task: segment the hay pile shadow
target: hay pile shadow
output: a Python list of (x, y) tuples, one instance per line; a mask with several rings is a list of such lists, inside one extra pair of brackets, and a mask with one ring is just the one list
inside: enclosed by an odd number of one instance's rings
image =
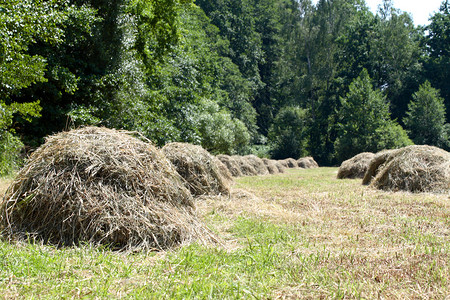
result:
[[(380, 189), (394, 191), (424, 192), (449, 193), (450, 189), (450, 153), (444, 150), (430, 146), (410, 146), (385, 153), (373, 159), (374, 165), (378, 164), (379, 170), (374, 178), (372, 179), (371, 186)], [(379, 165), (381, 158), (379, 157), (383, 157), (384, 161), (381, 165)]]
[(314, 157), (307, 156), (309, 157), (304, 157), (297, 160), (297, 164), (299, 168), (309, 169), (314, 168), (318, 168), (319, 166), (317, 162), (312, 158)]
[(372, 159), (374, 158), (375, 154), (368, 152), (363, 152), (343, 162), (342, 163), (338, 171), (337, 178), (340, 179), (348, 178), (352, 179), (357, 178), (363, 178), (367, 170)]
[(186, 143), (169, 143), (162, 148), (162, 150), (166, 156), (172, 163), (175, 167), (177, 171), (185, 180), (192, 194), (196, 196), (203, 195), (229, 194), (232, 177), (228, 169), (219, 159), (212, 155), (206, 150), (200, 146)]
[(262, 159), (258, 157), (255, 155), (247, 155), (242, 158), (246, 159), (255, 170), (256, 171), (256, 175), (265, 175), (269, 174), (269, 172)]
[(47, 137), (46, 143), (33, 153), (5, 195), (0, 211), (0, 219), (3, 235), (10, 239), (18, 239), (31, 238), (58, 246), (71, 246), (86, 242), (96, 245), (108, 245), (115, 249), (131, 250), (136, 249), (164, 249), (195, 240), (201, 243), (207, 243), (216, 240), (210, 230), (197, 219), (195, 212), (191, 194), (184, 184), (183, 180), (163, 154), (153, 146), (125, 133), (104, 128), (88, 127)]
[(243, 176), (240, 165), (236, 157), (228, 156), (230, 155), (226, 155), (220, 154), (222, 155), (217, 155), (217, 157), (227, 168), (233, 177), (238, 177)]

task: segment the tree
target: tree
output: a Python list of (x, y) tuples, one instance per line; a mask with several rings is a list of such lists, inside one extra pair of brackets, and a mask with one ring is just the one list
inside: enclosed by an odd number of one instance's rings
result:
[(336, 157), (340, 162), (362, 152), (376, 152), (385, 149), (402, 147), (411, 144), (406, 133), (400, 125), (390, 119), (389, 107), (385, 97), (380, 91), (374, 90), (367, 70), (363, 69), (359, 76), (350, 84), (349, 91), (345, 97), (341, 97), (341, 108), (338, 114), (340, 120), (338, 124), (339, 131), (335, 144)]
[(443, 98), (439, 97), (439, 90), (435, 89), (431, 86), (430, 82), (427, 81), (421, 85), (418, 91), (413, 94), (411, 102), (408, 105), (408, 110), (404, 122), (407, 129), (409, 130), (410, 136), (415, 144), (425, 144), (432, 145), (446, 149), (450, 148), (450, 144), (449, 137), (446, 132), (445, 117), (446, 112)]
[(288, 107), (286, 106), (281, 109), (276, 116), (272, 125), (269, 130), (268, 136), (268, 140), (271, 147), (271, 156), (276, 159), (291, 158), (299, 158), (305, 156), (307, 153), (308, 139), (307, 135), (308, 117), (307, 111), (298, 107)]
[(0, 159), (0, 175), (10, 172), (15, 167), (18, 160), (18, 153), (23, 146), (20, 140), (15, 136), (14, 123), (30, 122), (32, 118), (40, 116), (41, 107), (39, 101), (21, 103), (13, 100), (13, 97), (26, 88), (38, 82), (46, 81), (45, 75), (46, 60), (43, 56), (27, 52), (30, 46), (37, 43), (56, 44), (62, 41), (63, 35), (62, 23), (67, 17), (67, 13), (70, 9), (65, 1), (35, 1), (27, 0), (21, 1), (11, 0), (0, 2), (0, 142), (1, 146)]
[[(442, 97), (443, 97), (447, 113), (450, 109), (450, 36), (450, 9), (448, 0), (444, 0), (440, 6), (440, 10), (431, 17), (431, 23), (425, 28), (427, 33), (423, 40), (423, 44), (422, 47), (425, 54), (424, 66), (426, 78), (430, 81), (433, 86), (439, 89)], [(450, 123), (450, 113), (447, 116), (447, 123)]]

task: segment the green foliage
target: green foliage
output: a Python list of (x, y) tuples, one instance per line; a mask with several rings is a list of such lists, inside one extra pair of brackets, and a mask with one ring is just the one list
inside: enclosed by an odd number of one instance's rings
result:
[(227, 111), (219, 108), (218, 104), (206, 99), (202, 101), (198, 115), (199, 125), (198, 129), (201, 136), (201, 143), (203, 147), (214, 154), (223, 153), (231, 154), (238, 153), (242, 153), (248, 145), (250, 140), (250, 135), (246, 127), (243, 122), (237, 119), (233, 119)]
[(307, 138), (308, 115), (307, 111), (298, 107), (283, 107), (277, 114), (271, 127), (269, 130), (268, 141), (272, 148), (271, 155), (274, 159), (292, 158), (296, 159), (307, 155), (308, 137)]
[[(450, 112), (450, 84), (449, 86), (450, 79), (450, 9), (448, 0), (444, 0), (441, 5), (440, 10), (430, 18), (431, 22), (426, 28), (426, 34), (423, 38), (423, 49), (425, 53), (424, 61), (425, 77), (431, 82), (432, 86), (439, 89), (442, 97), (446, 106), (446, 111)], [(448, 114), (446, 119), (448, 124), (450, 121), (450, 114)]]
[(336, 156), (338, 161), (342, 161), (362, 152), (376, 152), (388, 148), (397, 148), (411, 144), (404, 130), (394, 121), (390, 119), (389, 107), (385, 97), (380, 91), (374, 90), (368, 72), (364, 69), (359, 76), (350, 84), (349, 91), (346, 96), (341, 98), (341, 108), (338, 114), (340, 120), (338, 124), (339, 129), (338, 136), (335, 143)]
[(445, 125), (445, 110), (444, 99), (439, 96), (439, 90), (435, 89), (431, 86), (430, 82), (427, 81), (420, 86), (419, 90), (412, 95), (412, 99), (408, 106), (407, 116), (404, 119), (405, 126), (408, 130), (413, 141), (417, 144), (425, 144), (432, 145), (446, 149), (450, 148), (450, 142)]

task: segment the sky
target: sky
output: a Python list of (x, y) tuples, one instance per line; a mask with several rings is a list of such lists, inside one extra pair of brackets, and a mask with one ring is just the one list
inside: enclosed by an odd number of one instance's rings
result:
[[(435, 12), (439, 11), (439, 8), (443, 0), (393, 0), (394, 7), (411, 14), (413, 18), (415, 25), (428, 25), (429, 23), (428, 18)], [(382, 2), (382, 0), (365, 0), (370, 9), (375, 13), (378, 7)], [(313, 0), (314, 4), (318, 2), (318, 0)]]

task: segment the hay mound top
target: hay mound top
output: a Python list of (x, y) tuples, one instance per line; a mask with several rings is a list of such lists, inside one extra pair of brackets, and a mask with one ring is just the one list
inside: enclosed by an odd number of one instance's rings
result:
[(233, 155), (232, 158), (236, 160), (239, 164), (240, 168), (241, 171), (243, 176), (253, 176), (258, 175), (258, 173), (254, 166), (252, 165), (248, 159), (243, 156), (235, 155)]
[(444, 150), (430, 146), (408, 146), (388, 153), (384, 155), (386, 159), (373, 180), (371, 185), (379, 189), (396, 191), (425, 192), (449, 193), (450, 189), (450, 153)]
[(351, 179), (358, 178), (363, 178), (368, 168), (371, 161), (376, 154), (368, 152), (363, 152), (343, 162), (340, 167), (338, 171), (337, 177), (338, 179), (351, 178)]
[(47, 138), (46, 143), (33, 153), (6, 194), (0, 210), (0, 222), (4, 233), (10, 240), (31, 237), (44, 242), (60, 246), (70, 246), (85, 242), (97, 245), (108, 245), (116, 249), (164, 249), (193, 240), (207, 243), (214, 240), (213, 235), (197, 218), (194, 212), (192, 196), (183, 184), (183, 180), (163, 154), (153, 146), (123, 132), (104, 128), (89, 127), (56, 134)]
[(308, 157), (304, 157), (297, 160), (298, 167), (308, 169), (314, 168), (318, 168), (319, 166), (315, 160), (311, 157), (310, 156)]
[(230, 192), (231, 175), (226, 166), (223, 165), (221, 161), (206, 150), (200, 146), (186, 143), (169, 143), (162, 148), (162, 150), (166, 156), (172, 163), (178, 172), (185, 180), (192, 194), (197, 196), (202, 195), (208, 195), (229, 194)]

